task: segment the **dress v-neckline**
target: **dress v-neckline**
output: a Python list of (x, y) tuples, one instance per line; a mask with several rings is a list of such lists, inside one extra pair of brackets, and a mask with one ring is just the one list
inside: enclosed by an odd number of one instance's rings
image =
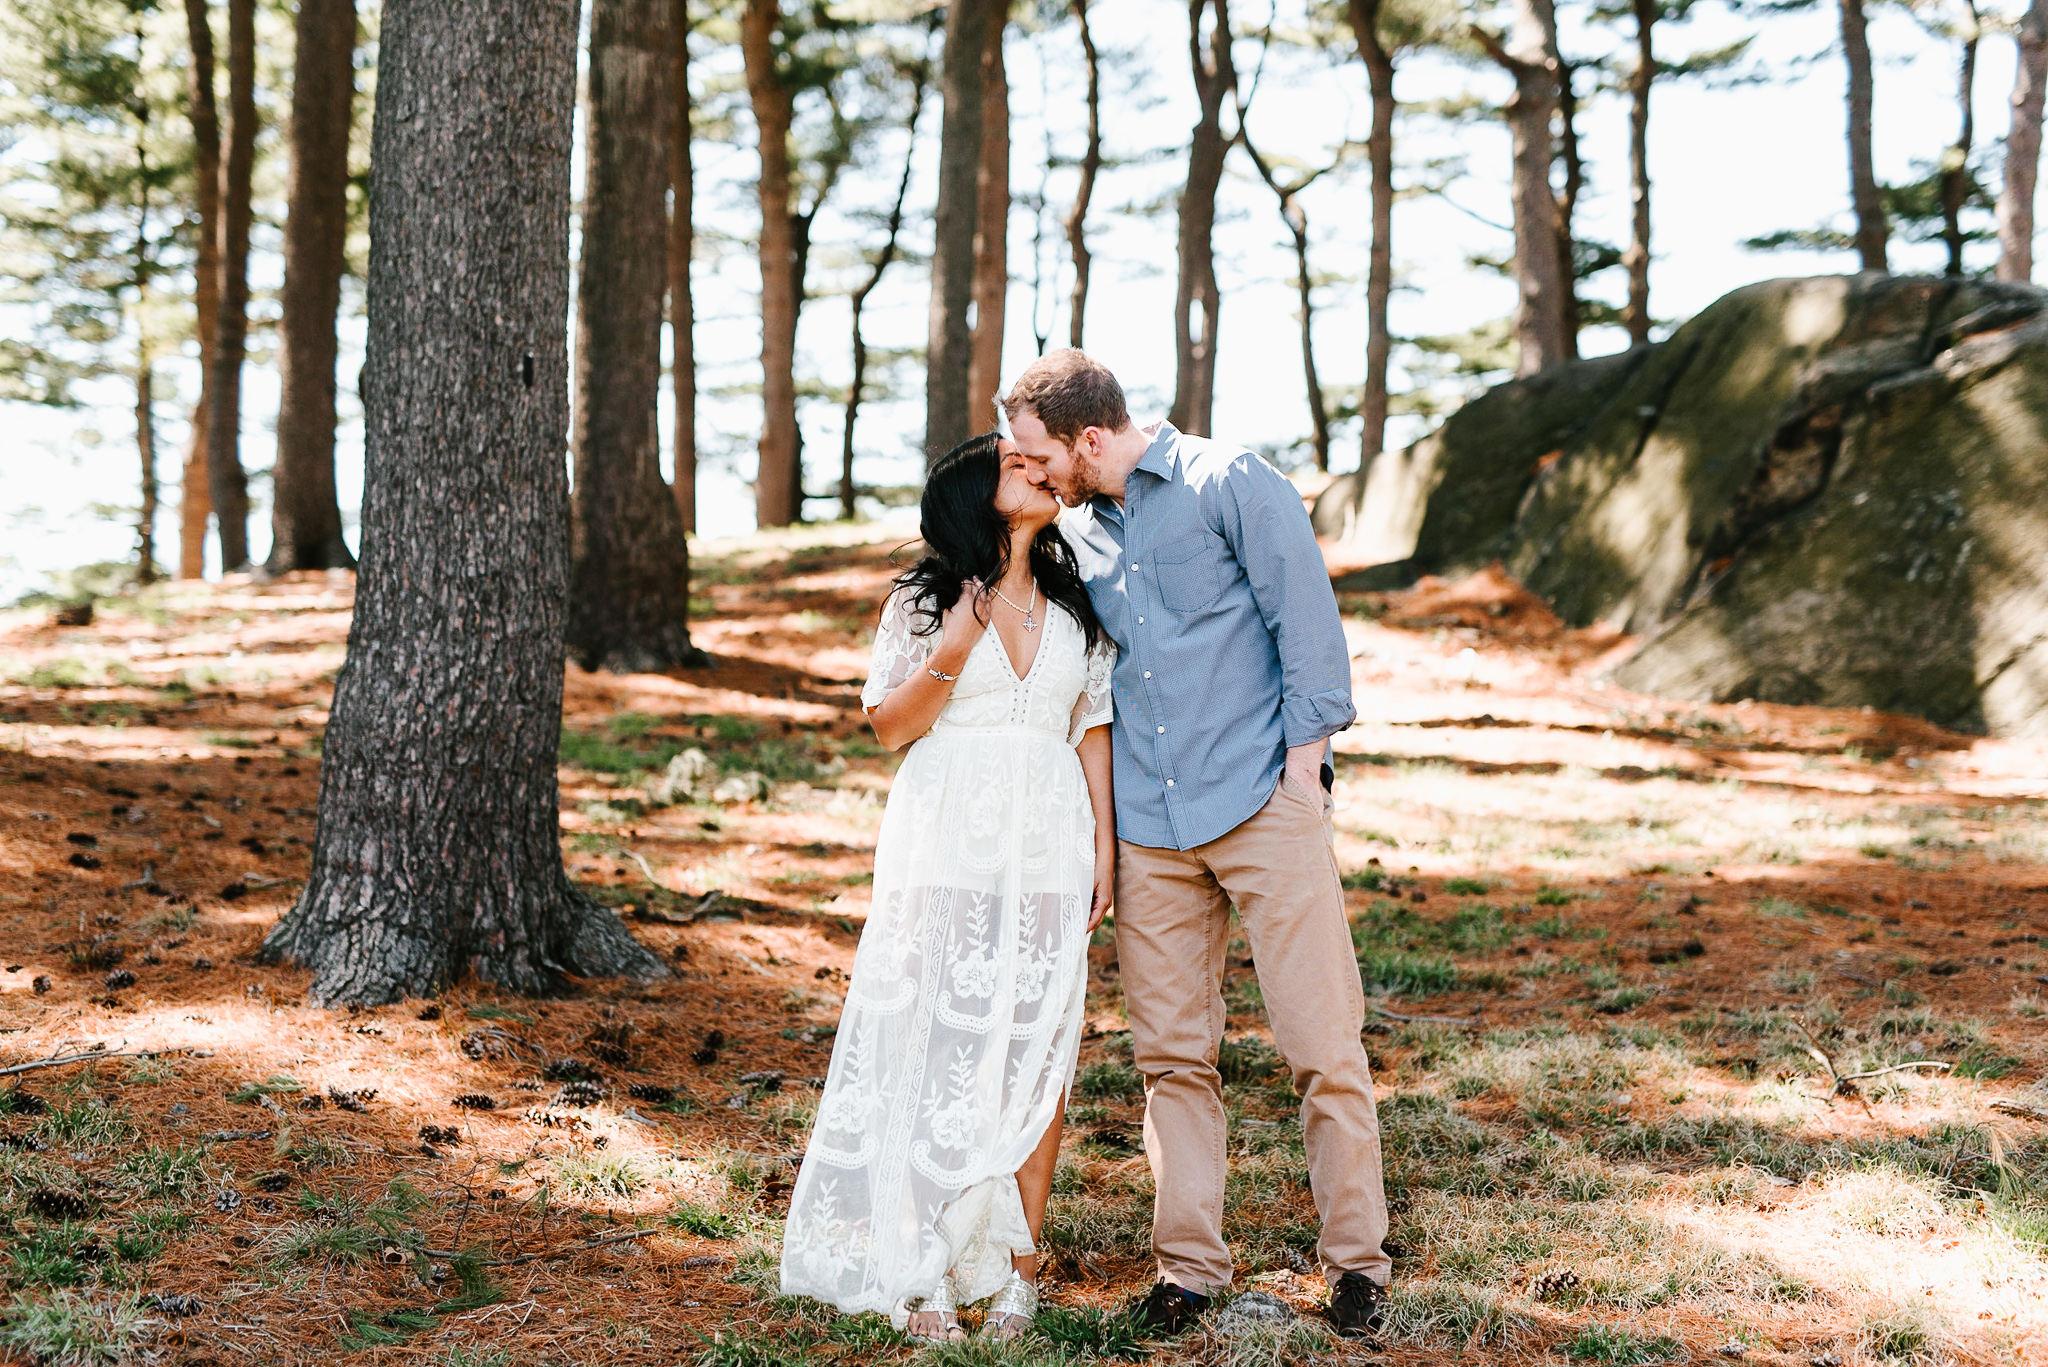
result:
[(1022, 683), (1031, 676), (1044, 652), (1045, 636), (1050, 629), (1052, 615), (1049, 602), (1045, 604), (1047, 610), (1038, 631), (1026, 633), (1034, 638), (1035, 644), (1030, 663), (1024, 670), (1019, 671), (1010, 654), (1008, 646), (1003, 642), (1000, 631), (991, 620), (985, 633), (994, 637), (997, 651), (1016, 682)]

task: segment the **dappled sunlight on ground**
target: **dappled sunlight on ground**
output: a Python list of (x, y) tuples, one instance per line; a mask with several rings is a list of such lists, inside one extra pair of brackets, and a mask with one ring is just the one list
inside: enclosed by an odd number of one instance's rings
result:
[[(672, 980), (527, 1002), (466, 983), (437, 1000), (349, 1013), (306, 1007), (304, 974), (251, 959), (308, 870), (325, 714), (347, 631), (348, 575), (160, 589), (71, 629), (38, 612), (0, 613), (0, 1067), (96, 1049), (115, 1056), (22, 1073), (0, 1116), (0, 1324), (31, 1299), (166, 1362), (779, 1363), (909, 1360), (888, 1327), (774, 1296), (781, 1218), (869, 899), (874, 843), (894, 763), (865, 728), (857, 696), (900, 530), (834, 526), (697, 546), (694, 632), (712, 667), (622, 678), (568, 670), (560, 776), (564, 865), (676, 971)], [(1388, 1362), (1670, 1361), (1739, 1352), (1750, 1363), (2042, 1362), (2048, 1338), (2048, 745), (1958, 736), (1910, 719), (1845, 709), (1669, 703), (1602, 684), (1626, 637), (1571, 630), (1500, 574), (1344, 599), (1361, 723), (1338, 739), (1336, 834), (1363, 981), (1395, 1219)], [(1046, 1232), (1048, 1333), (1085, 1361), (1118, 1348), (1113, 1308), (1146, 1285), (1150, 1183), (1109, 935), (1090, 948), (1089, 1024)], [(1232, 1174), (1226, 1219), (1241, 1281), (1312, 1317), (1314, 1216), (1289, 1074), (1270, 1045), (1254, 963), (1238, 937), (1225, 964)], [(1209, 1326), (1156, 1361), (1266, 1364), (1367, 1360), (1307, 1319), (1279, 1328)], [(989, 1363), (1048, 1360), (1047, 1342)], [(673, 760), (694, 787), (663, 790)]]

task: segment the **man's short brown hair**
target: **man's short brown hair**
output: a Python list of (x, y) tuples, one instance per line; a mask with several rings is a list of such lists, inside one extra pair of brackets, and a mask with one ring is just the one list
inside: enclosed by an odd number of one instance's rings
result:
[(1020, 376), (1000, 402), (1006, 417), (1013, 421), (1020, 411), (1028, 410), (1035, 414), (1049, 435), (1071, 447), (1085, 428), (1094, 427), (1117, 433), (1130, 425), (1124, 393), (1110, 370), (1078, 349), (1055, 350), (1034, 361)]

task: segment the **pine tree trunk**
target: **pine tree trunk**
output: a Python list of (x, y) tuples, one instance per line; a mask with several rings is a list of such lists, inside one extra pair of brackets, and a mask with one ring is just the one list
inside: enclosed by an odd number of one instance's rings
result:
[(1531, 374), (1567, 359), (1565, 294), (1557, 247), (1557, 203), (1549, 180), (1555, 156), (1551, 122), (1557, 106), (1557, 74), (1550, 54), (1555, 46), (1555, 20), (1551, 0), (1515, 0), (1511, 49), (1482, 29), (1473, 32), (1488, 52), (1513, 77), (1516, 88), (1503, 110), (1512, 137), (1513, 269), (1519, 292), (1513, 325), (1518, 347), (1517, 375)]
[(887, 224), (887, 236), (866, 280), (850, 299), (852, 371), (843, 419), (841, 465), (839, 489), (842, 517), (851, 522), (857, 515), (854, 474), (855, 436), (859, 409), (864, 397), (868, 357), (862, 324), (864, 305), (897, 255), (907, 199), (915, 163), (917, 127), (926, 95), (928, 69), (922, 62), (914, 69), (912, 101), (906, 128), (907, 135), (904, 165)]
[[(1191, 136), (1188, 174), (1179, 205), (1178, 280), (1175, 309), (1176, 380), (1169, 421), (1181, 431), (1206, 437), (1211, 432), (1220, 301), (1215, 280), (1213, 242), (1216, 197), (1228, 145), (1220, 129), (1223, 100), (1236, 87), (1227, 0), (1189, 0), (1189, 49), (1200, 114)], [(1213, 11), (1213, 23), (1205, 56), (1202, 29), (1203, 10)]]
[[(134, 374), (137, 453), (140, 465), (136, 583), (149, 585), (159, 578), (154, 551), (159, 499), (154, 412), (154, 352), (150, 321), (150, 288), (156, 269), (149, 232), (150, 225), (152, 172), (147, 151), (150, 131), (148, 102), (137, 100), (135, 108), (137, 119), (135, 138), (138, 210), (132, 283), (135, 292), (134, 309), (137, 335)], [(145, 44), (141, 13), (134, 15), (137, 51)]]
[(346, 260), (348, 160), (354, 96), (353, 58), (357, 35), (354, 0), (299, 0), (290, 127), (291, 164), (286, 221), (278, 364), (281, 390), (273, 480), (272, 545), (264, 573), (274, 575), (297, 569), (352, 568), (355, 562), (344, 539), (335, 481), (337, 315)]
[(581, 265), (578, 276), (573, 447), (575, 465), (568, 640), (571, 653), (584, 668), (628, 674), (706, 662), (688, 637), (688, 547), (673, 493), (660, 476), (657, 423), (668, 230), (667, 192), (674, 110), (668, 0), (593, 0), (590, 15)]
[(1009, 94), (1003, 48), (1005, 16), (999, 13), (988, 26), (983, 58), (982, 151), (977, 176), (977, 223), (973, 293), (975, 316), (970, 355), (968, 413), (970, 431), (984, 431), (994, 427), (994, 402), (1000, 378), (1008, 284), (1007, 226), (1011, 203)]
[(1576, 124), (1577, 104), (1573, 82), (1574, 68), (1552, 54), (1558, 74), (1559, 110), (1559, 154), (1564, 170), (1563, 184), (1557, 195), (1557, 245), (1562, 296), (1564, 359), (1579, 359), (1578, 335), (1583, 313), (1577, 293), (1577, 270), (1575, 232), (1576, 207), (1584, 185), (1584, 168), (1579, 149)]
[(137, 582), (146, 586), (158, 578), (154, 552), (155, 525), (158, 513), (159, 489), (157, 477), (153, 401), (154, 375), (153, 358), (146, 336), (138, 345), (135, 375), (135, 414), (140, 472), (140, 504), (137, 526)]
[(1102, 164), (1099, 57), (1092, 36), (1086, 0), (1069, 0), (1077, 19), (1086, 72), (1087, 141), (1081, 164), (1076, 197), (1064, 223), (1074, 270), (1074, 279), (1070, 296), (1069, 346), (1082, 348), (1090, 278), (1091, 256), (1086, 243), (1085, 225), (1095, 183)]
[(671, 0), (670, 39), (672, 46), (671, 82), (674, 122), (670, 132), (670, 186), (672, 201), (669, 228), (667, 274), (672, 360), (674, 498), (686, 533), (696, 531), (696, 379), (694, 371), (694, 312), (691, 272), (694, 250), (694, 184), (692, 154), (693, 130), (689, 81), (689, 0)]
[(189, 50), (187, 101), (194, 146), (193, 179), (199, 220), (194, 267), (195, 334), (200, 358), (200, 394), (194, 408), (180, 475), (180, 548), (178, 578), (192, 580), (204, 578), (206, 530), (212, 509), (208, 480), (207, 454), (213, 403), (213, 359), (218, 347), (220, 141), (215, 92), (215, 55), (208, 0), (184, 0)]
[(800, 302), (788, 139), (792, 115), (792, 96), (779, 71), (773, 38), (781, 22), (779, 0), (748, 0), (741, 22), (741, 39), (749, 92), (758, 132), (760, 171), (759, 179), (763, 394), (764, 413), (756, 483), (757, 523), (763, 527), (788, 525), (801, 520), (801, 492), (793, 369), (796, 327)]
[(2011, 123), (2005, 146), (2003, 185), (1996, 206), (2000, 254), (1995, 272), (1999, 280), (2025, 282), (2031, 279), (2033, 264), (2034, 204), (2041, 148), (2044, 93), (2048, 93), (2048, 0), (2032, 0), (2016, 32), (2017, 59), (2014, 89), (2010, 97)]
[(1389, 404), (1388, 385), (1391, 345), (1389, 313), (1392, 281), (1391, 223), (1393, 202), (1393, 130), (1397, 107), (1393, 90), (1394, 62), (1377, 32), (1382, 0), (1351, 0), (1350, 15), (1356, 43), (1367, 70), (1371, 93), (1372, 116), (1367, 145), (1371, 174), (1371, 236), (1367, 285), (1368, 327), (1365, 376), (1361, 401), (1362, 432), (1359, 469), (1363, 471), (1384, 447)]
[(983, 60), (990, 28), (1003, 22), (1008, 0), (951, 0), (947, 8), (940, 85), (943, 108), (928, 322), (925, 452), (927, 467), (973, 432), (969, 395), (972, 336), (968, 318), (975, 277), (979, 179), (983, 145)]
[(1856, 217), (1854, 244), (1863, 271), (1887, 272), (1888, 218), (1875, 175), (1872, 145), (1872, 109), (1874, 96), (1871, 54), (1867, 42), (1864, 0), (1838, 0), (1847, 75), (1847, 136), (1853, 209)]
[(1326, 402), (1313, 349), (1314, 311), (1309, 255), (1309, 237), (1305, 214), (1294, 194), (1282, 195), (1281, 209), (1292, 237), (1296, 258), (1300, 340), (1306, 394), (1311, 420), (1311, 440), (1316, 469), (1326, 473), (1330, 470), (1330, 429)]
[(577, 23), (576, 0), (388, 0), (383, 12), (372, 165), (365, 504), (357, 605), (327, 733), (313, 866), (300, 900), (264, 942), (264, 960), (293, 959), (312, 968), (311, 999), (322, 1004), (379, 1003), (440, 990), (465, 972), (518, 992), (559, 991), (568, 975), (663, 976), (658, 960), (567, 880), (560, 858), (556, 761), (561, 713), (569, 522), (561, 444), (567, 421), (568, 210)]
[(1629, 77), (1630, 111), (1630, 189), (1633, 235), (1622, 260), (1628, 274), (1628, 298), (1623, 318), (1633, 347), (1647, 346), (1650, 341), (1651, 188), (1648, 155), (1648, 135), (1651, 93), (1655, 77), (1654, 30), (1662, 0), (1632, 0), (1637, 51), (1635, 66)]
[(220, 295), (207, 449), (208, 479), (223, 573), (236, 572), (249, 567), (247, 480), (240, 461), (241, 389), (247, 338), (248, 264), (254, 153), (257, 119), (254, 98), (255, 33), (254, 22), (255, 0), (228, 0), (229, 40), (229, 116), (220, 171), (219, 259)]
[(1943, 238), (1948, 250), (1946, 275), (1959, 278), (1964, 275), (1963, 251), (1965, 238), (1960, 218), (1972, 188), (1968, 163), (1974, 141), (1974, 80), (1981, 30), (1975, 0), (1964, 0), (1970, 26), (1963, 43), (1958, 82), (1960, 122), (1957, 140), (1944, 155), (1939, 187), (1944, 224)]

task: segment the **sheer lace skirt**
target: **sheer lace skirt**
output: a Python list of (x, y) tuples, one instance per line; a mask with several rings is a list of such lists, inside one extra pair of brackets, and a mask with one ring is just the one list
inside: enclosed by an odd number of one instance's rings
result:
[(903, 1322), (906, 1301), (927, 1294), (950, 1271), (962, 1303), (994, 1293), (1008, 1272), (1011, 1255), (1032, 1248), (1014, 1175), (1056, 1116), (1073, 1070), (1085, 1001), (1087, 917), (1093, 878), (1094, 823), (1078, 758), (1064, 735), (1043, 730), (941, 727), (912, 746), (892, 788), (877, 847), (873, 907), (863, 933), (813, 1132), (792, 1197), (785, 1233), (781, 1287), (853, 1311), (882, 1310)]

